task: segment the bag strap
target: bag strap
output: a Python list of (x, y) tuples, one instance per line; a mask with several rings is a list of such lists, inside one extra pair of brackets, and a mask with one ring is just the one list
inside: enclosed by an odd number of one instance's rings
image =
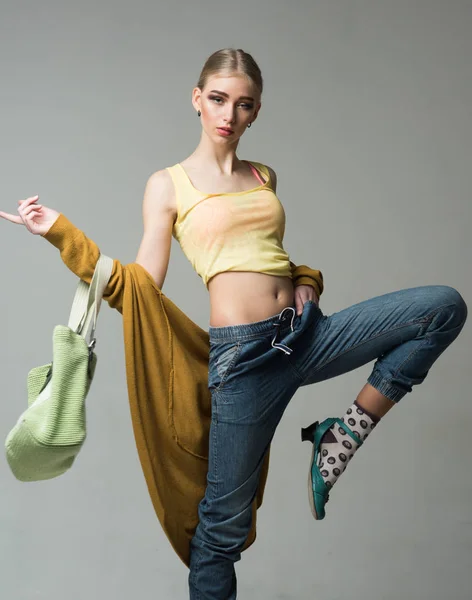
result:
[(82, 280), (79, 281), (70, 314), (68, 326), (75, 332), (84, 337), (88, 345), (94, 344), (94, 337), (97, 319), (103, 295), (111, 275), (113, 267), (113, 259), (105, 255), (101, 254), (97, 262), (90, 285)]
[(91, 288), (88, 300), (89, 306), (82, 330), (79, 333), (86, 339), (87, 343), (93, 347), (95, 344), (95, 333), (97, 320), (103, 295), (111, 274), (113, 266), (113, 260), (103, 256), (98, 267), (97, 280), (95, 286), (93, 280), (90, 286)]

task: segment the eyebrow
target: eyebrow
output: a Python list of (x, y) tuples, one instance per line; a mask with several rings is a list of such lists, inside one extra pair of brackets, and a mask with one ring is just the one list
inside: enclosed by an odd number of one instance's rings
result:
[[(214, 92), (226, 97), (227, 98), (229, 98), (229, 95), (226, 93), (221, 91), (215, 90), (211, 90), (210, 94), (211, 93)], [(254, 101), (254, 98), (247, 96), (240, 96), (239, 100), (240, 99), (247, 99), (253, 101)]]

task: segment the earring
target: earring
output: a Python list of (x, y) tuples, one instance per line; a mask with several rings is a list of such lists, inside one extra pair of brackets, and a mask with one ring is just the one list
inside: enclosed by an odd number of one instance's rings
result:
[(201, 112), (199, 109), (197, 113), (198, 115), (199, 118), (201, 116)]
[(253, 123), (249, 123), (247, 127), (250, 128), (252, 124)]

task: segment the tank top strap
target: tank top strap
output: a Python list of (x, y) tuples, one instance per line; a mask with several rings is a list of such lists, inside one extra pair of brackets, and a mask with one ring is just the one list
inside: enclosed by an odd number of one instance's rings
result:
[(166, 168), (170, 174), (174, 185), (178, 215), (177, 213), (177, 223), (188, 211), (201, 197), (201, 193), (194, 188), (184, 170), (179, 163), (173, 165)]
[[(261, 185), (265, 183), (269, 182), (269, 187), (271, 187), (270, 174), (267, 166), (260, 162), (251, 160), (252, 161), (246, 161), (252, 169), (255, 175), (260, 181)], [(254, 172), (255, 167), (256, 172)], [(260, 177), (262, 173), (262, 178)]]
[(256, 178), (258, 179), (261, 184), (265, 184), (264, 180), (259, 172), (254, 166), (251, 162), (247, 161), (249, 166), (251, 169)]

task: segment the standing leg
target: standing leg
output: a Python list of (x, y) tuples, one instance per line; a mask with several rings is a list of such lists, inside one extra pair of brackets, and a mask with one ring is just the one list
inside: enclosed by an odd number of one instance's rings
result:
[(258, 323), (222, 328), (227, 330), (241, 332), (241, 337), (210, 346), (209, 386), (212, 398), (212, 419), (210, 429), (209, 464), (205, 495), (199, 506), (199, 523), (191, 543), (189, 586), (191, 600), (234, 600), (236, 596), (235, 562), (239, 561), (252, 524), (252, 505), (258, 489), (261, 470), (265, 456), (286, 405), (299, 386), (298, 376), (284, 359), (284, 355), (270, 344), (275, 328), (269, 320), (259, 327)]
[[(238, 561), (251, 526), (252, 504), (258, 488), (259, 476), (266, 450), (270, 441), (270, 432), (252, 425), (233, 425), (218, 421), (218, 415), (212, 418), (210, 430), (210, 443), (209, 466), (206, 493), (199, 506), (199, 523), (191, 543), (189, 584), (191, 600), (234, 600), (236, 596), (236, 579), (234, 563)], [(217, 415), (219, 399), (213, 401), (213, 410)]]

